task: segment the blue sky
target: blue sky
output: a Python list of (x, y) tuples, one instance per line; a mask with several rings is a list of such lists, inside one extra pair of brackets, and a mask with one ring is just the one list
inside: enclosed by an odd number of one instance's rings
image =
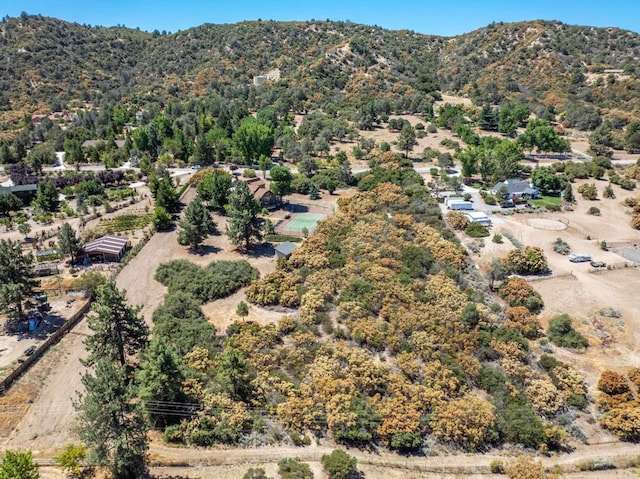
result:
[(413, 0), (234, 0), (83, 0), (0, 0), (0, 15), (18, 16), (24, 11), (30, 14), (41, 14), (84, 24), (108, 26), (119, 25), (150, 31), (155, 29), (173, 32), (208, 23), (233, 23), (244, 20), (326, 20), (345, 20), (379, 26), (390, 29), (409, 29), (423, 33), (451, 36), (471, 31), (495, 21), (509, 22), (534, 19), (557, 20), (570, 24), (600, 26), (612, 26), (640, 32), (640, 0)]

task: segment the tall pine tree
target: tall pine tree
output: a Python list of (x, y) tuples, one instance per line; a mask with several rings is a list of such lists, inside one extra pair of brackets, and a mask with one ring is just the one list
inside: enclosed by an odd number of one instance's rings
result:
[(147, 341), (148, 329), (143, 320), (137, 316), (138, 311), (126, 304), (125, 292), (118, 289), (114, 281), (109, 280), (97, 290), (97, 297), (92, 307), (93, 314), (88, 316), (88, 323), (93, 334), (86, 339), (85, 344), (89, 353), (88, 358), (84, 361), (86, 366), (93, 366), (100, 359), (107, 358), (123, 366), (127, 366), (127, 356), (133, 356), (143, 348)]
[(205, 205), (197, 194), (185, 210), (183, 218), (178, 223), (181, 229), (178, 235), (178, 242), (183, 245), (188, 245), (193, 249), (197, 249), (207, 236), (215, 232), (215, 225)]
[(145, 421), (142, 404), (136, 400), (136, 391), (134, 385), (130, 380), (126, 368), (107, 358), (101, 358), (93, 365), (93, 373), (87, 373), (81, 378), (87, 394), (81, 395), (76, 407), (80, 411), (78, 434), (90, 451), (90, 459), (101, 466), (109, 465), (114, 479), (136, 479), (144, 476), (146, 469), (146, 454), (148, 447), (148, 440), (146, 434), (148, 427)]
[(64, 223), (58, 237), (58, 248), (59, 252), (63, 257), (70, 256), (71, 262), (73, 264), (75, 263), (77, 255), (80, 250), (79, 240), (73, 227), (68, 223)]
[(236, 186), (229, 199), (228, 210), (229, 218), (227, 230), (227, 235), (232, 244), (237, 246), (243, 244), (245, 249), (249, 249), (253, 242), (262, 240), (262, 232), (259, 218), (257, 216), (261, 210), (261, 206), (250, 191), (246, 182), (239, 181)]
[(182, 383), (184, 376), (182, 371), (180, 358), (167, 339), (161, 336), (155, 336), (146, 349), (142, 351), (140, 367), (136, 374), (136, 379), (139, 386), (138, 397), (143, 404), (151, 419), (156, 426), (165, 426), (178, 421), (181, 417), (175, 414), (170, 404), (184, 402), (186, 398), (182, 390)]
[(0, 242), (0, 308), (5, 308), (11, 306), (15, 308), (18, 318), (22, 318), (23, 308), (22, 302), (33, 294), (33, 289), (37, 283), (34, 279), (33, 256), (29, 253), (23, 254), (20, 243), (9, 240), (2, 239)]
[(146, 454), (148, 447), (147, 428), (142, 405), (137, 399), (136, 383), (131, 380), (131, 365), (128, 361), (146, 344), (148, 332), (143, 320), (138, 317), (136, 310), (126, 305), (124, 292), (119, 290), (111, 279), (98, 289), (97, 297), (87, 323), (94, 333), (84, 341), (89, 354), (84, 364), (91, 367), (82, 377), (86, 392), (80, 395), (75, 407), (79, 412), (78, 434), (90, 450), (91, 459), (101, 465), (109, 465), (113, 479), (132, 479), (143, 477), (146, 472)]

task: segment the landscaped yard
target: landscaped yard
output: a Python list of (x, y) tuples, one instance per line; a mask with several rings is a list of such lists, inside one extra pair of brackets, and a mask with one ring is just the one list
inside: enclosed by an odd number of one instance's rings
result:
[(542, 195), (541, 198), (529, 201), (535, 206), (540, 207), (544, 207), (552, 205), (560, 205), (562, 202), (562, 196), (550, 196)]

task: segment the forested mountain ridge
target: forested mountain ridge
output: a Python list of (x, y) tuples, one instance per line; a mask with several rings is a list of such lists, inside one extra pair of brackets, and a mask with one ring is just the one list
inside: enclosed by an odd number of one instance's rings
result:
[[(640, 35), (619, 29), (570, 26), (555, 22), (539, 21), (491, 25), (467, 34), (448, 38), (342, 22), (317, 21), (303, 22), (252, 21), (229, 25), (208, 24), (171, 34), (149, 33), (122, 27), (91, 27), (40, 16), (25, 16), (4, 19), (0, 25), (0, 113), (4, 124), (20, 119), (25, 113), (32, 114), (124, 100), (140, 107), (147, 101), (182, 100), (215, 92), (228, 99), (241, 98), (254, 108), (280, 100), (284, 107), (305, 108), (347, 105), (356, 106), (375, 98), (392, 100), (405, 97), (404, 108), (421, 112), (420, 101), (431, 101), (434, 90), (463, 92), (479, 103), (524, 100), (541, 109), (551, 106), (555, 111), (573, 107), (602, 108), (614, 115), (618, 109), (640, 116), (640, 102), (635, 94), (640, 80), (634, 66), (640, 57)], [(253, 77), (279, 68), (281, 79), (259, 89), (250, 86)], [(607, 74), (606, 69), (620, 69), (623, 73)]]
[(636, 93), (639, 79), (636, 66), (640, 57), (640, 36), (634, 32), (613, 28), (600, 28), (565, 25), (559, 22), (534, 21), (508, 24), (496, 24), (453, 38), (439, 53), (441, 67), (437, 74), (443, 88), (466, 93), (478, 103), (485, 102), (499, 103), (507, 97), (519, 97), (559, 109), (567, 108), (567, 103), (582, 103), (610, 110), (621, 108), (638, 114), (640, 107)]

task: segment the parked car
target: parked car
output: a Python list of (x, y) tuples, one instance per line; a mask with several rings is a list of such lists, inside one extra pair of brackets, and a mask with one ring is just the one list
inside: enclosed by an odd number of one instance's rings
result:
[(501, 208), (513, 208), (516, 206), (515, 203), (511, 200), (507, 200), (509, 201), (502, 202), (500, 205)]
[(569, 254), (568, 258), (570, 262), (578, 263), (583, 262), (588, 262), (592, 261), (592, 257), (590, 255), (586, 254)]
[(32, 346), (34, 345), (30, 346), (24, 351), (24, 355), (26, 356), (30, 356), (35, 352), (36, 348), (36, 346)]
[(594, 260), (590, 261), (590, 265), (595, 268), (604, 268), (607, 266), (605, 262), (601, 261), (592, 261)]

